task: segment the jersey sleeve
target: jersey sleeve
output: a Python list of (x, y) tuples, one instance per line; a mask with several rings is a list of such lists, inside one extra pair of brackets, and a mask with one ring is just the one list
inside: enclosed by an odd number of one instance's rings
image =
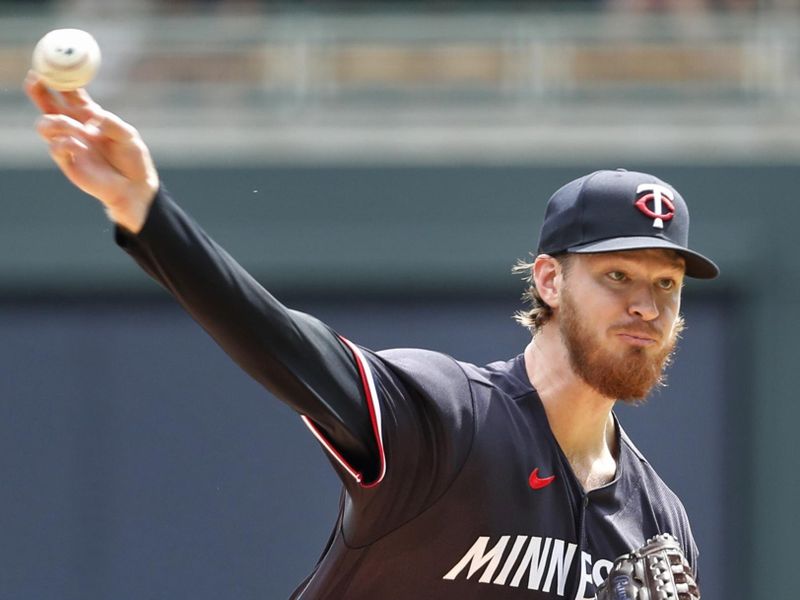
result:
[(385, 463), (375, 424), (370, 384), (355, 346), (342, 338), (315, 317), (284, 307), (200, 228), (170, 197), (162, 187), (152, 204), (143, 228), (137, 235), (117, 226), (115, 233), (116, 242), (150, 275), (173, 295), (182, 306), (246, 372), (301, 415), (307, 426), (336, 452), (346, 473), (362, 485), (376, 484), (381, 478)]
[(396, 350), (377, 353), (345, 339), (315, 317), (284, 307), (215, 242), (161, 189), (153, 202), (143, 228), (137, 235), (118, 227), (115, 235), (117, 243), (149, 274), (164, 287), (246, 372), (297, 412), (326, 451), (347, 490), (342, 520), (350, 542), (367, 544), (425, 510), (443, 494), (464, 463), (473, 437), (473, 407), (468, 379), (456, 361), (442, 354), (418, 350)]

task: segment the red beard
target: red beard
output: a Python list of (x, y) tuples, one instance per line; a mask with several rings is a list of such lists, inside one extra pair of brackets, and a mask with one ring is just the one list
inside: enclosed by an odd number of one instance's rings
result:
[(559, 313), (559, 329), (567, 349), (572, 368), (586, 383), (605, 397), (622, 400), (631, 403), (645, 399), (654, 386), (665, 384), (664, 368), (670, 363), (677, 339), (683, 328), (683, 319), (679, 317), (667, 344), (656, 352), (644, 347), (628, 347), (622, 355), (609, 351), (591, 332), (585, 324), (588, 318), (580, 313), (578, 305), (564, 288)]

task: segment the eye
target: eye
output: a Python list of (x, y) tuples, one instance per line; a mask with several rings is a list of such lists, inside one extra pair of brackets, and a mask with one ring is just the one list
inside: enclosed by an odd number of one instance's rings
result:
[(668, 278), (664, 278), (658, 280), (657, 284), (659, 288), (665, 291), (670, 291), (676, 288), (676, 284), (675, 280)]
[(624, 272), (620, 271), (612, 271), (606, 274), (611, 280), (617, 282), (621, 282), (626, 281), (627, 277)]

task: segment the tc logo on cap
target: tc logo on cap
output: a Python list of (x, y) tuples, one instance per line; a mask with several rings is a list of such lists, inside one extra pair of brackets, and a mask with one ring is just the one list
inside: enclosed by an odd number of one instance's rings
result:
[[(653, 226), (655, 228), (664, 229), (664, 221), (672, 219), (675, 213), (675, 207), (672, 201), (674, 197), (672, 190), (664, 185), (653, 183), (640, 184), (637, 188), (637, 199), (635, 206), (648, 217), (654, 219)], [(648, 205), (649, 201), (653, 203), (652, 211)]]

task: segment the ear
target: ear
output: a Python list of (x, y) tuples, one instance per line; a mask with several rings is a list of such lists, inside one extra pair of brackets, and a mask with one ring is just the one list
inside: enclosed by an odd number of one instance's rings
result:
[(560, 293), (563, 283), (563, 277), (561, 265), (553, 256), (542, 254), (536, 257), (532, 271), (532, 275), (538, 292), (543, 301), (549, 306), (554, 309), (558, 307), (560, 303)]

